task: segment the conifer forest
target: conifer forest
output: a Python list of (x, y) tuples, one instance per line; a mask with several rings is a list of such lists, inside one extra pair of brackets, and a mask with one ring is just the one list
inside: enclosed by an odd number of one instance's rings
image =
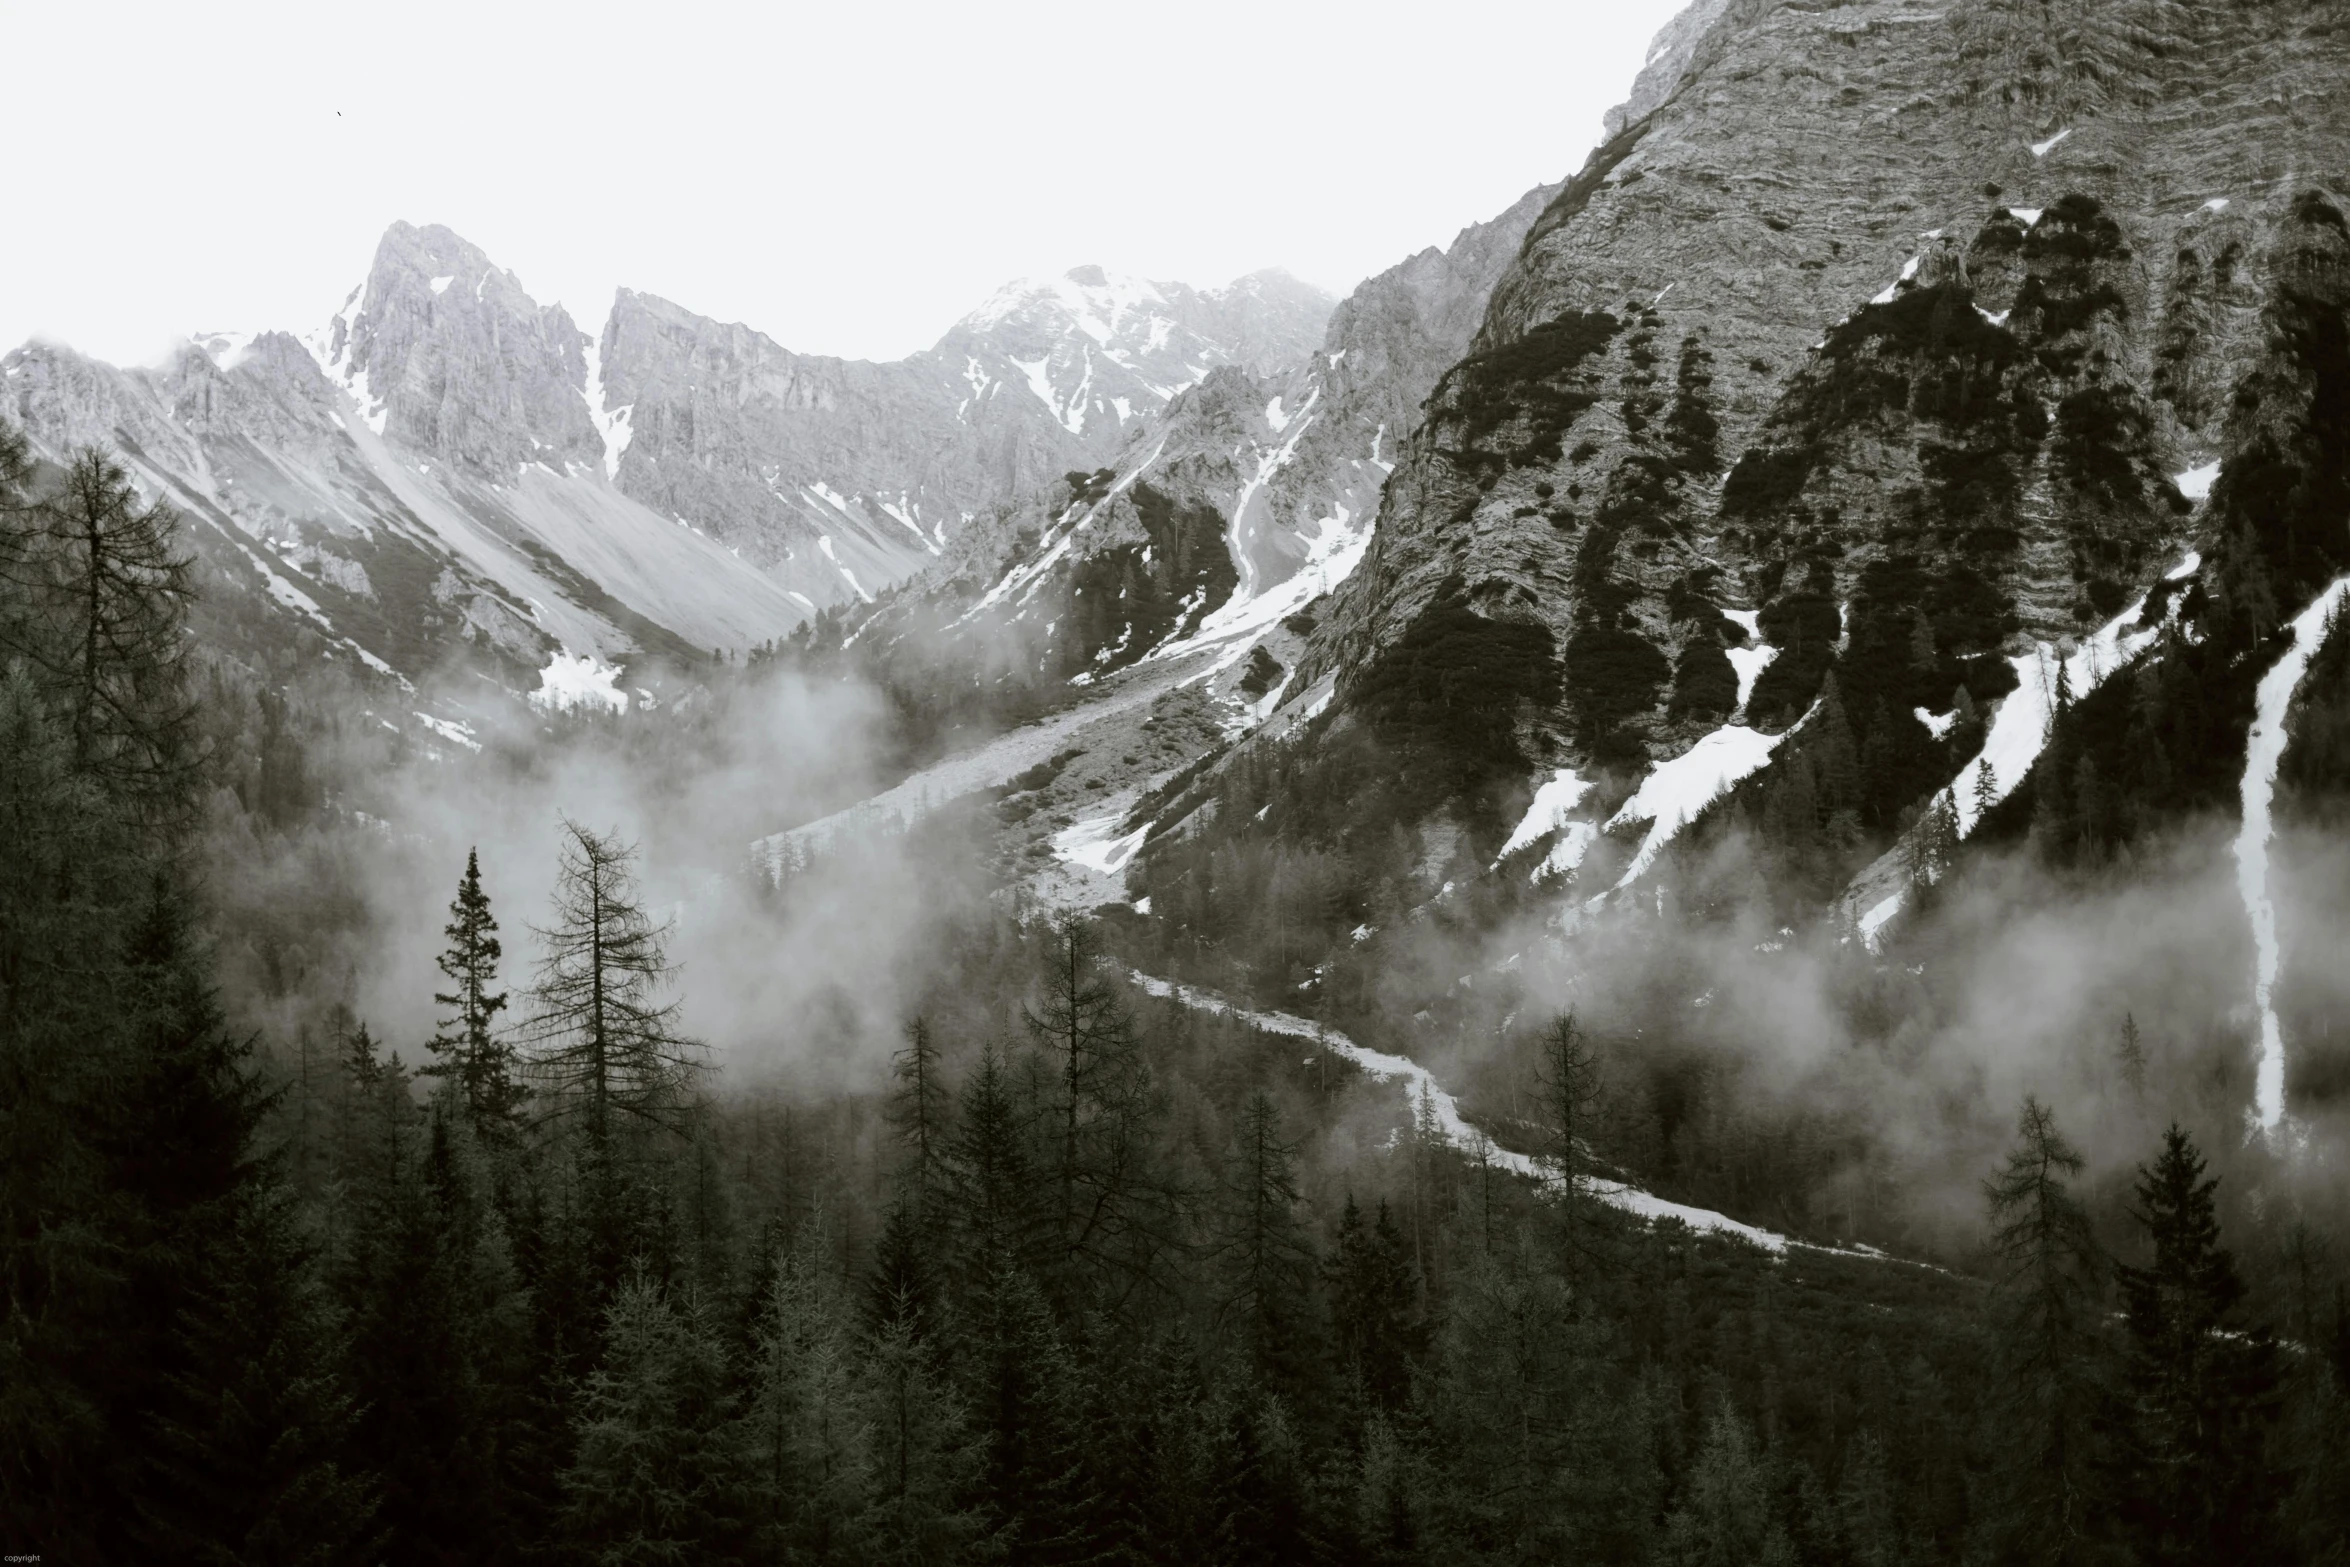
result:
[[(185, 635), (202, 590), (170, 507), (142, 500), (106, 453), (40, 466), (12, 438), (7, 458), (0, 915), (6, 1275), (0, 1518), (46, 1560), (238, 1562), (2341, 1562), (2350, 1548), (2350, 1326), (2339, 1184), (2284, 1182), (2209, 1112), (2210, 1092), (2165, 1017), (2124, 1015), (2066, 1065), (2060, 1113), (2028, 1093), (1964, 1170), (1902, 1169), (1859, 1114), (1775, 1090), (1639, 996), (1514, 1019), (1456, 1000), (1450, 1026), (1488, 1033), (1465, 1146), (1435, 1111), (1321, 1047), (1139, 984), (1144, 965), (1231, 987), (1301, 965), (1239, 907), (1202, 902), (1155, 935), (1129, 912), (1082, 919), (972, 895), (989, 870), (934, 830), (942, 903), (882, 1063), (830, 1082), (723, 1069), (694, 1032), (695, 996), (635, 844), (580, 818), (547, 820), (543, 905), (501, 897), (501, 864), (469, 848), (444, 854), (437, 953), (398, 972), (432, 1027), (390, 1032), (351, 1010), (328, 951), (367, 938), (365, 909), (292, 867), (366, 867), (371, 774), (409, 768), (328, 703), (241, 685)], [(1607, 1203), (1598, 1194), (1623, 1178), (1784, 1228), (1772, 1245)], [(1331, 1022), (1375, 1032), (1383, 980), (1345, 958), (1323, 950)], [(1324, 871), (1332, 903), (1379, 885), (1382, 839)], [(1845, 1008), (1918, 1007), (1858, 971), (1829, 982)], [(581, 720), (538, 744), (616, 743), (609, 722)], [(783, 1039), (850, 1026), (805, 1014), (765, 1020)], [(711, 684), (782, 678), (773, 662), (703, 670)], [(528, 771), (521, 749), (461, 764)], [(696, 744), (687, 715), (653, 749)]]

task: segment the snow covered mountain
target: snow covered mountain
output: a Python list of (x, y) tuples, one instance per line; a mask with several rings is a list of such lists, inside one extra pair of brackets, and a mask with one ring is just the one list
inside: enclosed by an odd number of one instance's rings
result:
[[(1318, 351), (1286, 371), (1225, 364), (1170, 399), (1162, 418), (1138, 423), (1114, 458), (953, 539), (938, 565), (872, 606), (843, 606), (812, 626), (817, 661), (850, 658), (887, 682), (984, 712), (1006, 687), (1046, 691), (1057, 715), (940, 762), (858, 808), (766, 838), (760, 852), (778, 865), (852, 827), (906, 822), (939, 805), (1039, 770), (1054, 777), (1026, 791), (1010, 852), (1059, 884), (1047, 894), (1082, 901), (1111, 891), (1126, 855), (1103, 856), (1128, 830), (1111, 830), (1144, 789), (1257, 726), (1277, 703), (1308, 712), (1288, 674), (1320, 605), (1364, 556), (1390, 466), (1442, 372), (1466, 350), (1494, 285), (1557, 186), (1532, 190), (1505, 212), (1362, 283), (1332, 314)], [(1075, 748), (1109, 759), (1062, 776), (1054, 760)]]
[(1210, 291), (1110, 277), (1096, 268), (1003, 291), (932, 350), (891, 365), (794, 355), (757, 334), (624, 289), (595, 337), (449, 229), (399, 224), (386, 232), (366, 277), (312, 333), (205, 334), (156, 367), (114, 368), (49, 344), (27, 344), (0, 361), (1, 407), (52, 457), (84, 443), (121, 449), (146, 488), (175, 500), (195, 521), (193, 541), (216, 586), (207, 632), (251, 656), (284, 660), (311, 647), (414, 679), (454, 658), (524, 687), (557, 649), (604, 660), (752, 645), (779, 636), (819, 606), (865, 597), (935, 558), (965, 521), (1001, 509), (1061, 472), (1100, 461), (1188, 384), (1222, 364), (1271, 367), (1309, 350), (1330, 310), (1326, 296), (1273, 272)]

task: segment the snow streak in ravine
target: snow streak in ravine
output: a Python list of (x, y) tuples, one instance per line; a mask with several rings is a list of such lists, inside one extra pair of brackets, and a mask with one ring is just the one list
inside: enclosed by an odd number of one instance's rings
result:
[[(1131, 977), (1145, 992), (1198, 1010), (1230, 1016), (1261, 1031), (1303, 1038), (1346, 1060), (1373, 1080), (1402, 1082), (1415, 1112), (1423, 1108), (1448, 1143), (1505, 1171), (1548, 1184), (1557, 1177), (1546, 1161), (1494, 1145), (1464, 1118), (1457, 1103), (1426, 1068), (1405, 1057), (1370, 1049), (1321, 1024), (1286, 1014), (1245, 1009), (1207, 991), (1133, 972)], [(1715, 1212), (1672, 1202), (1618, 1181), (1585, 1175), (1582, 1188), (1602, 1202), (1651, 1222), (1672, 1219), (1693, 1228), (1734, 1237), (1776, 1254), (1803, 1243)], [(1853, 1248), (1854, 1255), (1882, 1256), (1870, 1249)]]
[(2278, 768), (2286, 745), (2285, 720), (2292, 700), (2350, 584), (2349, 576), (2332, 582), (2291, 624), (2292, 643), (2257, 685), (2255, 718), (2248, 736), (2246, 769), (2241, 787), (2241, 827), (2235, 846), (2239, 887), (2252, 928), (2255, 946), (2254, 1000), (2261, 1030), (2255, 1092), (2255, 1115), (2262, 1130), (2274, 1129), (2282, 1120), (2284, 1105), (2284, 1045), (2271, 994), (2280, 967), (2280, 951), (2269, 869), (2273, 798)]

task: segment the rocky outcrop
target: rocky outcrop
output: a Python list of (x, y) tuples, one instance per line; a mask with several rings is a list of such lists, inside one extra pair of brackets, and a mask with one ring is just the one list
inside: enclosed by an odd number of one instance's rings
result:
[(482, 251), (444, 227), (399, 223), (385, 233), (366, 278), (325, 327), (307, 340), (324, 373), (348, 393), (376, 434), (440, 457), (476, 477), (503, 483), (528, 464), (594, 463), (602, 447), (583, 397), (583, 335), (560, 305), (538, 306), (512, 273), (499, 270)]
[(2195, 533), (2190, 502), (2172, 480), (2226, 453), (2225, 401), (2252, 370), (2292, 203), (2350, 167), (2350, 62), (2331, 11), (2313, 4), (1863, 3), (1703, 0), (1669, 31), (1611, 139), (1552, 201), (1497, 287), (1471, 354), (1447, 374), (1400, 462), (1370, 552), (1319, 631), (1307, 667), (1348, 684), (1450, 590), (1492, 618), (1541, 623), (1562, 648), (1566, 695), (1558, 710), (1521, 715), (1559, 761), (1643, 765), (1730, 716), (1723, 651), (1750, 644), (1736, 611), (1780, 654), (1754, 693), (1756, 720), (1782, 726), (1804, 712), (1841, 646), (1915, 645), (1916, 678), (1886, 682), (1887, 721), (1905, 748), (1930, 743), (1911, 706), (1942, 710), (1958, 684), (1995, 697), (2005, 658), (2030, 640), (2083, 634), (2176, 560)]

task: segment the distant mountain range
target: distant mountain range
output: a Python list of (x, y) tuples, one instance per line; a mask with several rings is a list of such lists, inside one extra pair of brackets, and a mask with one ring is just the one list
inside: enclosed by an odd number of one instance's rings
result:
[(216, 587), (206, 620), (220, 642), (266, 664), (310, 646), (413, 679), (455, 660), (524, 687), (557, 649), (611, 660), (742, 647), (775, 638), (824, 605), (863, 599), (935, 559), (973, 519), (992, 516), (1066, 471), (1091, 469), (1181, 392), (1222, 366), (1268, 374), (1301, 363), (1319, 340), (1333, 301), (1280, 272), (1260, 272), (1213, 291), (1114, 276), (1097, 267), (1005, 287), (924, 353), (890, 364), (793, 354), (760, 334), (624, 289), (595, 337), (449, 229), (396, 224), (386, 233), (365, 278), (316, 331), (201, 335), (160, 366), (120, 368), (37, 343), (0, 359), (0, 406), (52, 458), (81, 443), (120, 449), (145, 485), (191, 515), (194, 543)]

